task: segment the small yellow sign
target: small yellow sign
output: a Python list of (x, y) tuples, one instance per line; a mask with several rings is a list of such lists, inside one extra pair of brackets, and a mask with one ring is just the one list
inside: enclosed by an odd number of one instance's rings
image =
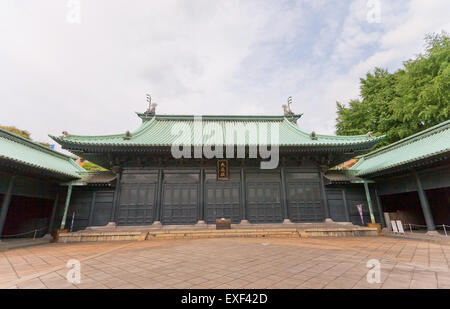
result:
[(217, 163), (217, 180), (229, 180), (229, 167), (228, 160), (218, 160)]

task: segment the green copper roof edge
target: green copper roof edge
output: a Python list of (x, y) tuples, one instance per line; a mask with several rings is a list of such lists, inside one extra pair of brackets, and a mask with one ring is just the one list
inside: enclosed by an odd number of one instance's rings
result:
[(132, 139), (141, 135), (151, 128), (156, 123), (156, 119), (154, 118), (150, 119), (152, 120), (144, 121), (142, 124), (138, 129), (131, 133), (131, 139)]
[[(64, 141), (69, 142), (75, 143), (79, 143), (81, 141), (74, 141), (70, 139), (75, 138), (81, 138), (86, 140), (87, 141), (98, 138), (121, 138), (125, 137), (125, 133), (120, 133), (122, 134), (99, 135), (75, 135), (71, 134), (67, 137), (56, 136), (54, 135), (48, 134), (49, 137), (56, 142)], [(147, 122), (143, 122), (137, 129), (131, 133), (132, 136), (141, 130), (147, 125)]]
[(80, 175), (89, 175), (106, 174), (111, 174), (114, 173), (110, 170), (102, 170), (96, 171), (88, 170), (84, 170), (84, 171), (77, 173)]
[(425, 159), (443, 154), (447, 152), (450, 152), (449, 148), (443, 150), (431, 153), (411, 159), (394, 164), (390, 165), (380, 168), (374, 168), (362, 171), (361, 171), (356, 168), (355, 169), (353, 168), (357, 165), (355, 164), (351, 169), (349, 169), (354, 171), (356, 176), (365, 176), (379, 172), (385, 170), (389, 170), (393, 168), (397, 168), (403, 166), (407, 166), (409, 163)]
[[(187, 115), (152, 115), (145, 118), (145, 119), (141, 126), (131, 133), (131, 138), (136, 137), (151, 127), (151, 124), (156, 122), (156, 120), (186, 120), (193, 121), (197, 117), (202, 117), (202, 120), (211, 121), (228, 121), (232, 120), (237, 121), (249, 120), (254, 121), (262, 120), (269, 121), (283, 121), (288, 119), (288, 117), (282, 116), (243, 116), (239, 115), (235, 116), (223, 116), (207, 115), (203, 116)], [(57, 142), (62, 141), (69, 141), (77, 144), (83, 141), (73, 141), (72, 139), (80, 138), (86, 141), (105, 138), (111, 139), (116, 138), (121, 138), (125, 137), (125, 134), (98, 135), (94, 136), (74, 135), (70, 134), (70, 137), (60, 137), (48, 134), (48, 136)], [(298, 114), (291, 116), (295, 119), (299, 119), (303, 114)], [(144, 114), (137, 113), (139, 116)]]
[(0, 136), (1, 136), (10, 140), (16, 142), (20, 143), (24, 145), (29, 146), (35, 149), (63, 159), (69, 159), (73, 161), (76, 160), (76, 157), (58, 152), (40, 144), (8, 131), (0, 128)]
[[(73, 142), (65, 143), (64, 149), (67, 149), (72, 152), (82, 151), (84, 147), (89, 147), (89, 149), (106, 149), (115, 148), (115, 151), (134, 151), (138, 149), (140, 151), (144, 151), (153, 148), (164, 148), (163, 150), (171, 147), (170, 145), (160, 144), (156, 144), (149, 146), (145, 144), (126, 144), (122, 143), (118, 144), (84, 144)], [(361, 143), (355, 143), (350, 145), (346, 144), (319, 144), (315, 145), (309, 144), (288, 144), (278, 145), (281, 149), (286, 150), (286, 149), (304, 147), (309, 149), (306, 150), (299, 150), (303, 152), (316, 151), (337, 151), (354, 150), (359, 152), (367, 150), (367, 144)], [(200, 146), (218, 146), (213, 144), (190, 144), (184, 145), (176, 145), (179, 146), (191, 147)], [(260, 147), (271, 146), (273, 145), (260, 144), (262, 145), (254, 145)], [(241, 145), (228, 145), (226, 144), (222, 147), (233, 146), (243, 146)], [(132, 147), (134, 148), (130, 150), (126, 149)], [(248, 144), (244, 146), (249, 147)], [(75, 148), (78, 146), (80, 148)]]
[(414, 142), (421, 139), (432, 135), (437, 133), (450, 127), (450, 119), (439, 124), (419, 132), (398, 141), (388, 145), (364, 155), (359, 156), (356, 158), (360, 159), (352, 168), (356, 167), (361, 164), (362, 160), (368, 159), (377, 155), (380, 155), (386, 152), (397, 148), (406, 144)]
[[(378, 137), (366, 138), (366, 136), (364, 135), (348, 136), (338, 136), (328, 135), (318, 134), (316, 135), (319, 139), (321, 138), (328, 139), (332, 139), (336, 140), (337, 139), (345, 141), (351, 141), (363, 143), (372, 142), (377, 142), (385, 137), (385, 135)], [(297, 126), (289, 121), (287, 121), (288, 126), (293, 129), (298, 133), (306, 137), (310, 138), (310, 134), (307, 133), (302, 130)], [(323, 144), (328, 145), (337, 145), (332, 143), (327, 144), (323, 142), (320, 142), (320, 140), (317, 140), (317, 144), (321, 143), (323, 146)]]
[[(127, 142), (117, 143), (92, 143), (86, 142), (65, 140), (61, 140), (61, 144), (67, 145), (87, 146), (96, 147), (148, 147), (171, 147), (170, 145), (164, 144), (154, 144), (150, 145), (139, 143), (131, 143)], [(379, 141), (373, 139), (365, 141), (355, 141), (351, 144), (343, 143), (329, 143), (319, 142), (315, 144), (311, 143), (304, 143), (300, 144), (290, 143), (279, 145), (277, 146), (282, 147), (316, 147), (320, 148), (329, 147), (334, 148), (345, 147), (349, 147), (359, 145), (375, 144)], [(176, 146), (215, 146), (218, 144), (182, 144)], [(259, 144), (255, 146), (270, 146), (270, 144)], [(232, 146), (241, 146), (245, 144), (235, 144)], [(227, 146), (229, 144), (223, 144), (223, 146)]]
[[(309, 134), (301, 130), (296, 124), (291, 121), (290, 117), (280, 116), (208, 116), (203, 116), (205, 121), (232, 119), (236, 121), (248, 120), (255, 121), (263, 119), (279, 122), (286, 125), (288, 129), (300, 137), (304, 138), (309, 142), (299, 143), (293, 141), (289, 143), (284, 143), (278, 146), (305, 146), (309, 147), (313, 146), (322, 148), (329, 146), (333, 147), (363, 145), (372, 144), (377, 142), (384, 137), (365, 138), (365, 135), (355, 136), (343, 136), (317, 135), (324, 140), (315, 141), (310, 139)], [(100, 136), (81, 136), (71, 135), (68, 137), (57, 137), (50, 135), (49, 136), (60, 144), (71, 145), (76, 145), (95, 146), (99, 147), (104, 146), (108, 146), (112, 147), (117, 146), (131, 146), (136, 147), (143, 146), (145, 147), (149, 145), (138, 143), (131, 143), (133, 139), (148, 131), (156, 123), (156, 120), (167, 121), (185, 119), (193, 122), (195, 116), (177, 115), (154, 115), (143, 122), (140, 127), (131, 134), (130, 140), (123, 139), (120, 143), (116, 142), (111, 143), (106, 140), (99, 143), (91, 143), (91, 140), (106, 139), (110, 140), (124, 138), (125, 134), (108, 135)], [(151, 146), (168, 146), (165, 144), (154, 144)], [(328, 142), (333, 140), (336, 142)], [(295, 116), (299, 117), (301, 114)]]
[[(85, 142), (83, 141), (73, 141), (72, 138), (80, 138), (85, 139), (85, 141), (93, 140), (93, 139), (106, 138), (111, 138), (109, 139), (118, 138), (123, 138), (126, 136), (125, 133), (121, 133), (123, 134), (100, 135), (95, 136), (75, 135), (70, 134), (68, 137), (60, 137), (49, 134), (48, 136), (59, 143), (61, 141), (69, 142), (73, 143), (77, 143)], [(144, 130), (149, 126), (152, 121), (144, 121), (135, 131), (131, 132), (131, 136), (137, 136), (141, 133), (146, 131)]]
[[(26, 166), (38, 169), (49, 171), (56, 174), (68, 176), (76, 178), (81, 178), (79, 174), (80, 173), (82, 173), (82, 171), (77, 172), (76, 171), (77, 175), (69, 173), (64, 172), (59, 170), (54, 169), (45, 167), (40, 165), (30, 163), (10, 157), (8, 157), (0, 155), (0, 158), (3, 158), (7, 160), (12, 161), (16, 163), (19, 163)], [(79, 167), (81, 166), (76, 165)]]

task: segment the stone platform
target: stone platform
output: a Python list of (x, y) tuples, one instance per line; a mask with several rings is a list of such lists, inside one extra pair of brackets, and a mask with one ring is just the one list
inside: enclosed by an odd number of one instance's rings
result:
[(362, 236), (378, 236), (377, 228), (362, 227), (350, 224), (328, 223), (315, 223), (295, 224), (291, 224), (232, 224), (232, 228), (228, 230), (215, 230), (216, 226), (204, 224), (200, 225), (178, 226), (147, 226), (91, 227), (81, 231), (70, 233), (63, 233), (59, 234), (58, 242), (84, 242), (107, 241), (126, 241), (176, 239), (224, 238), (289, 238), (312, 237), (339, 237)]

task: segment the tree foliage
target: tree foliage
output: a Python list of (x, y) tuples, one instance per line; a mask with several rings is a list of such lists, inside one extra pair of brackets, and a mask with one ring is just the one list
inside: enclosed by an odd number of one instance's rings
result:
[(13, 126), (0, 126), (0, 128), (25, 138), (31, 140), (31, 135), (28, 131), (24, 130), (21, 130)]
[(90, 171), (105, 171), (108, 169), (104, 169), (104, 168), (93, 163), (88, 161), (85, 161), (82, 166), (85, 170)]
[[(19, 129), (14, 126), (0, 126), (0, 128), (5, 130), (22, 137), (28, 139), (28, 140), (33, 141), (31, 137), (31, 135), (28, 131)], [(50, 144), (45, 142), (36, 142), (43, 146), (50, 148)]]
[(389, 73), (386, 69), (376, 68), (373, 73), (369, 72), (366, 77), (360, 79), (360, 99), (351, 100), (347, 106), (337, 102), (336, 133), (340, 135), (356, 135), (371, 132), (378, 136), (386, 135), (385, 139), (378, 147), (391, 143), (447, 120), (450, 118), (450, 37), (447, 33), (431, 34), (425, 37), (425, 52), (403, 63), (403, 67), (394, 73)]

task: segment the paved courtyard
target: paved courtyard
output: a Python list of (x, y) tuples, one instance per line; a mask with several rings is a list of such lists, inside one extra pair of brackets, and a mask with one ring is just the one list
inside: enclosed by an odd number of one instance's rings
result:
[[(191, 289), (198, 288), (285, 288), (289, 289), (322, 288), (450, 288), (450, 245), (422, 241), (382, 237), (357, 237), (349, 238), (258, 239), (254, 238), (238, 238), (96, 243), (50, 244), (0, 252), (0, 288), (170, 288)], [(66, 276), (68, 269), (65, 265), (70, 258), (81, 261), (81, 282), (77, 284), (67, 283)], [(381, 267), (381, 282), (369, 284), (365, 278), (369, 269), (366, 264), (370, 259), (379, 259)]]

